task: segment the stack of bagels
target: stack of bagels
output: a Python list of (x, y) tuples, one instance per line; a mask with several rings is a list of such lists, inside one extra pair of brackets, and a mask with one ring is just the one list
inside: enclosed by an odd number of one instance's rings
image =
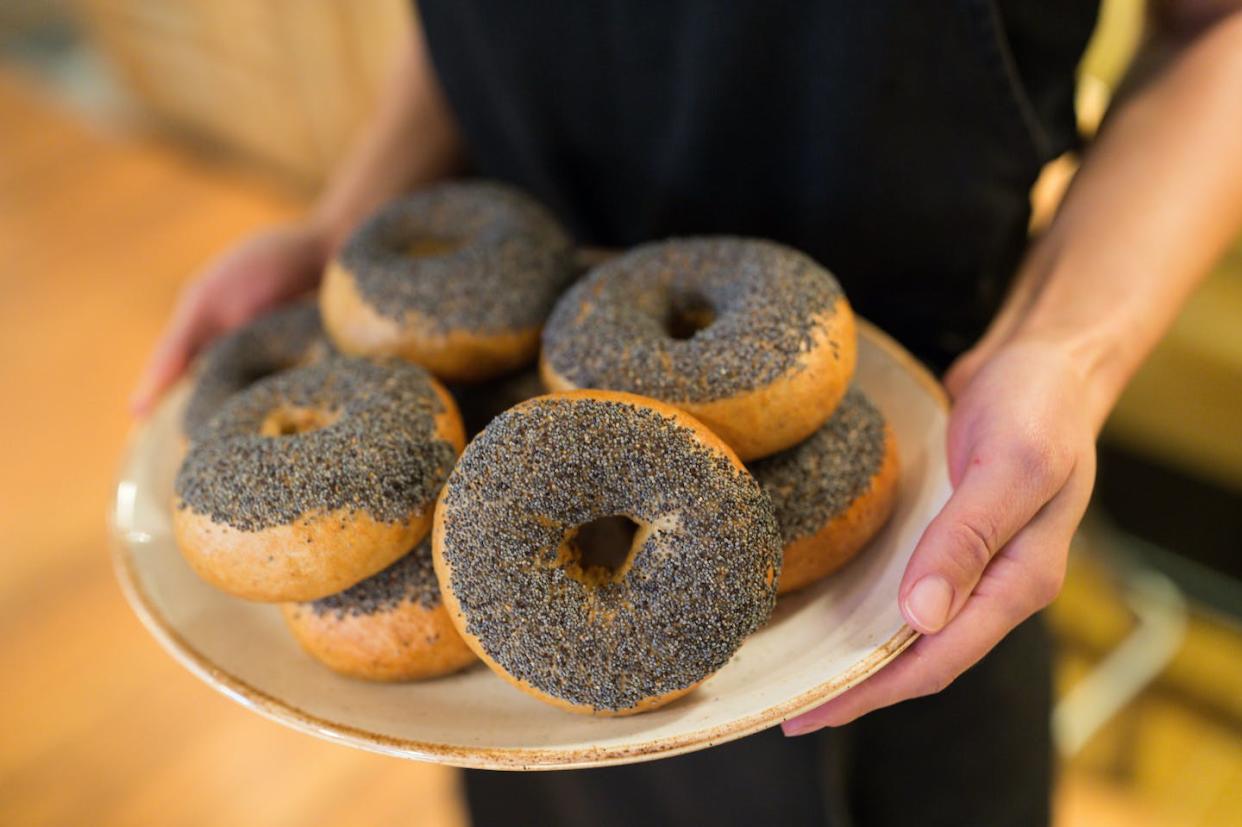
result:
[(853, 382), (857, 350), (854, 316), (836, 279), (805, 255), (774, 242), (728, 237), (674, 239), (632, 248), (583, 273), (568, 234), (545, 208), (517, 189), (486, 181), (439, 185), (389, 203), (360, 226), (328, 267), (318, 296), (267, 315), (217, 341), (199, 360), (182, 424), (184, 455), (174, 484), (173, 525), (178, 547), (193, 569), (210, 584), (241, 598), (278, 604), (295, 638), (307, 652), (338, 673), (371, 680), (418, 680), (453, 673), (479, 660), (526, 693), (570, 711), (619, 716), (656, 708), (692, 691), (731, 658), (746, 637), (766, 621), (779, 594), (801, 589), (837, 570), (863, 548), (892, 512), (898, 476), (896, 437), (878, 409)]

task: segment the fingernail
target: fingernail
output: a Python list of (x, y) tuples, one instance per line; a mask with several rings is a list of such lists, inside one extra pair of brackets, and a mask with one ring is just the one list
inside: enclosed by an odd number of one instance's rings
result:
[(793, 737), (805, 734), (819, 727), (814, 724), (801, 719), (792, 719), (781, 724), (783, 734), (787, 737)]
[(904, 602), (904, 611), (908, 619), (923, 632), (933, 633), (940, 631), (947, 622), (953, 599), (953, 588), (945, 579), (937, 575), (927, 575), (917, 582), (908, 594)]

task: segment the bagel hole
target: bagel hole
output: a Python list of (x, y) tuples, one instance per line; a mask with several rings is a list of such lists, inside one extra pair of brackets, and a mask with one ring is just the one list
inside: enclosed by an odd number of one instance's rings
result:
[(329, 426), (338, 419), (335, 412), (315, 408), (281, 407), (270, 412), (260, 425), (260, 434), (269, 437), (280, 437), (304, 434)]
[(448, 255), (460, 249), (463, 245), (462, 240), (454, 237), (426, 235), (417, 237), (409, 241), (404, 247), (404, 254), (412, 258), (430, 258)]
[(628, 570), (635, 548), (635, 539), (640, 526), (626, 515), (610, 515), (593, 520), (575, 528), (566, 540), (566, 547), (568, 551), (566, 569), (570, 576), (588, 585), (599, 585), (620, 580)]
[(692, 293), (674, 297), (664, 321), (664, 326), (667, 333), (673, 340), (687, 340), (709, 327), (715, 321), (716, 313), (710, 301), (701, 295)]

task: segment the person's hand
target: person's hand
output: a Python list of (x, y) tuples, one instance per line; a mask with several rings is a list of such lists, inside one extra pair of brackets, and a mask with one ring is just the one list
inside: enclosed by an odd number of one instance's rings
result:
[(985, 354), (966, 354), (945, 381), (955, 399), (948, 430), (948, 463), (953, 495), (920, 537), (896, 596), (904, 617), (923, 636), (893, 662), (856, 687), (783, 725), (786, 735), (804, 734), (826, 726), (842, 725), (878, 708), (941, 691), (997, 644), (1016, 625), (1055, 599), (1063, 580), (1070, 541), (1085, 511), (1095, 477), (1095, 436), (1100, 416), (1090, 384), (1070, 349), (1050, 341), (1013, 341)]
[(327, 254), (327, 243), (323, 235), (310, 225), (292, 224), (261, 231), (245, 238), (209, 263), (181, 292), (175, 310), (130, 399), (131, 410), (136, 415), (145, 415), (164, 391), (181, 375), (195, 355), (215, 337), (312, 288), (319, 280)]

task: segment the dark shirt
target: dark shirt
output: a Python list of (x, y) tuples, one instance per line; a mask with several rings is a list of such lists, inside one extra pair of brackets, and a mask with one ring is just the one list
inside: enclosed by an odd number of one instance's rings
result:
[(622, 246), (678, 234), (725, 233), (770, 237), (808, 252), (838, 275), (855, 307), (939, 368), (975, 339), (996, 309), (1026, 241), (1030, 188), (1043, 164), (1074, 144), (1073, 72), (1095, 21), (1095, 3), (1065, 0), (800, 2), (788, 0), (690, 0), (650, 3), (633, 0), (422, 0), (420, 11), (435, 68), (459, 121), (476, 174), (515, 183), (550, 205), (584, 244)]

